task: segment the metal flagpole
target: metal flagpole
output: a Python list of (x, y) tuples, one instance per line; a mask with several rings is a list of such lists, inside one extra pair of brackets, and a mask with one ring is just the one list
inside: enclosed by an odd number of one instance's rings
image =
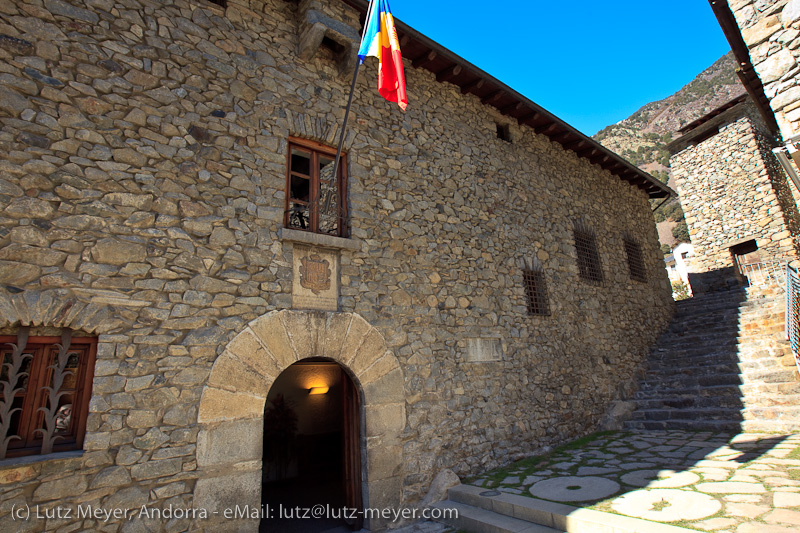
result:
[[(334, 174), (334, 183), (338, 185), (340, 159), (345, 137), (346, 129), (347, 124), (353, 98), (354, 91), (360, 67), (361, 61), (359, 60), (356, 65), (351, 85), (350, 92), (340, 133), (340, 136), (335, 159)], [(370, 0), (365, 21), (364, 27), (362, 31), (362, 43), (368, 26), (370, 21), (375, 0)], [(318, 189), (317, 195), (320, 194)]]

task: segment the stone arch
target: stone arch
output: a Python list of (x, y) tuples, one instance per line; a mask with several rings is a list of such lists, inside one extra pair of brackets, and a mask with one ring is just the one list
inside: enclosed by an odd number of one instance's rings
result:
[(0, 328), (19, 326), (39, 326), (68, 328), (98, 335), (110, 333), (121, 328), (124, 324), (114, 312), (114, 306), (140, 308), (151, 302), (134, 300), (127, 295), (113, 291), (82, 289), (46, 289), (44, 290), (27, 290), (14, 294), (0, 291)]
[[(254, 320), (230, 342), (215, 362), (201, 397), (198, 412), (197, 465), (199, 478), (195, 490), (194, 507), (208, 509), (211, 519), (220, 518), (215, 527), (238, 530), (244, 523), (223, 520), (224, 510), (247, 505), (257, 510), (260, 504), (263, 416), (267, 394), (275, 379), (293, 363), (311, 357), (323, 357), (337, 362), (350, 374), (359, 390), (362, 402), (362, 489), (365, 507), (398, 507), (402, 499), (402, 463), (403, 451), (400, 435), (406, 424), (404, 378), (397, 359), (387, 347), (383, 336), (357, 313), (283, 310), (274, 311)], [(244, 529), (257, 530), (258, 520), (252, 518)], [(371, 527), (381, 526), (373, 521)]]

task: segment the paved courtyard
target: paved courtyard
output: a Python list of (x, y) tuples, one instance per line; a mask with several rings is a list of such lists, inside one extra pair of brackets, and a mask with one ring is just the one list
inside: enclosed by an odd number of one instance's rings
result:
[(797, 533), (800, 529), (800, 434), (790, 435), (755, 433), (664, 431), (601, 432), (557, 449), (549, 455), (527, 459), (467, 482), (485, 488), (557, 502), (562, 502), (607, 512), (704, 531), (739, 533)]

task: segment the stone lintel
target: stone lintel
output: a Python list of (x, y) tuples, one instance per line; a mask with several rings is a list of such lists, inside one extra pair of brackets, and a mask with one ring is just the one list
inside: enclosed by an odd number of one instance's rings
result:
[(279, 228), (278, 235), (281, 242), (292, 242), (333, 249), (338, 250), (346, 250), (357, 251), (361, 249), (361, 241), (358, 239), (338, 237), (334, 236), (284, 228)]

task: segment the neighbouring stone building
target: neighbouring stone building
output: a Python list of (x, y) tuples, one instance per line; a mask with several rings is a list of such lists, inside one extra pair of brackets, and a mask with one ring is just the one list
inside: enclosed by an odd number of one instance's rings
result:
[[(671, 316), (673, 305), (648, 199), (669, 197), (672, 191), (504, 85), (401, 23), (399, 27), (410, 103), (406, 114), (377, 95), (375, 64), (366, 63), (358, 83), (340, 172), (333, 172), (333, 154), (366, 1), (228, 0), (226, 7), (201, 0), (45, 0), (0, 2), (0, 322), (4, 362), (0, 425), (0, 529), (22, 531), (256, 530), (260, 516), (231, 517), (224, 512), (238, 504), (259, 508), (264, 481), (301, 472), (339, 444), (343, 504), (381, 508), (412, 506), (423, 498), (437, 473), (448, 469), (467, 476), (596, 429), (614, 401), (629, 395), (642, 359)], [(298, 440), (283, 441), (266, 421), (286, 421)], [(398, 525), (384, 518), (372, 518), (370, 529)], [(311, 415), (293, 426), (285, 401), (296, 416)], [(312, 451), (286, 450), (287, 441)]]
[(681, 129), (682, 136), (667, 146), (672, 154), (670, 164), (675, 177), (695, 253), (695, 270), (702, 275), (692, 275), (690, 282), (695, 290), (704, 291), (709, 283), (738, 286), (737, 276), (745, 264), (771, 260), (795, 259), (800, 245), (800, 217), (785, 174), (772, 150), (777, 143), (748, 95), (743, 95)]
[(800, 60), (800, 0), (709, 0), (712, 9), (730, 45), (739, 65), (737, 73), (770, 131), (778, 136), (779, 141), (774, 151), (781, 161), (790, 179), (790, 184), (796, 203), (800, 202), (800, 178), (798, 174), (800, 159)]
[(761, 85), (773, 112), (783, 138), (787, 141), (800, 133), (800, 62), (800, 0), (709, 0), (740, 64), (743, 78)]

